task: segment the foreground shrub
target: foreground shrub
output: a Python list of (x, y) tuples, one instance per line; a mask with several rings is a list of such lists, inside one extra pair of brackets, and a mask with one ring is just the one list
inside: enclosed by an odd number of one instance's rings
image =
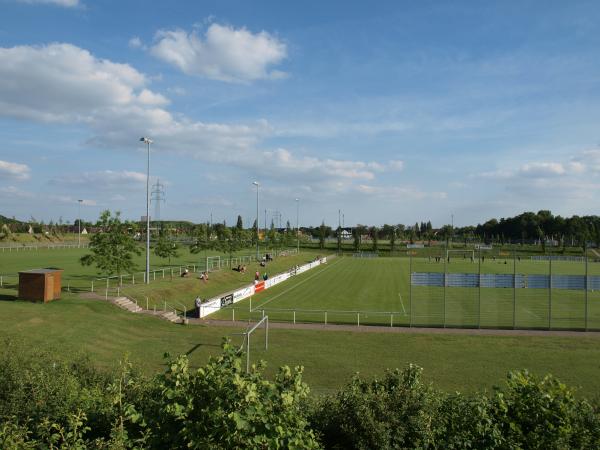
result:
[(573, 391), (550, 375), (539, 380), (525, 371), (509, 374), (506, 385), (489, 393), (470, 395), (442, 393), (421, 380), (422, 369), (412, 365), (403, 370), (388, 371), (380, 378), (366, 380), (357, 375), (334, 395), (308, 399), (309, 388), (302, 381), (302, 369), (281, 368), (273, 381), (265, 380), (262, 362), (246, 374), (240, 355), (228, 342), (224, 342), (222, 354), (199, 369), (191, 369), (185, 355), (169, 360), (166, 371), (152, 378), (141, 377), (126, 360), (116, 372), (100, 372), (84, 357), (71, 362), (59, 361), (52, 354), (40, 352), (27, 356), (6, 344), (0, 356), (0, 449), (130, 449), (310, 448), (355, 449), (425, 448), (430, 449), (600, 449), (600, 415), (597, 407), (574, 396)]
[(572, 390), (551, 376), (539, 379), (524, 371), (509, 374), (505, 388), (495, 390), (491, 395), (479, 394), (467, 397), (458, 393), (449, 395), (435, 390), (421, 381), (421, 369), (411, 365), (403, 371), (388, 371), (382, 380), (376, 379), (368, 381), (355, 376), (349, 384), (335, 394), (317, 401), (311, 410), (311, 425), (326, 448), (339, 449), (370, 449), (423, 448), (458, 449), (470, 448), (503, 449), (600, 449), (600, 413), (588, 401), (576, 399)]

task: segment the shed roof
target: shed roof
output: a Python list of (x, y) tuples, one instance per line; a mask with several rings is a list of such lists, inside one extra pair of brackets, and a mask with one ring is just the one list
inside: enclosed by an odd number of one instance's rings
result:
[(24, 271), (20, 271), (19, 273), (27, 273), (42, 274), (49, 273), (62, 272), (63, 270), (64, 269), (50, 268), (42, 268), (38, 269), (32, 269)]

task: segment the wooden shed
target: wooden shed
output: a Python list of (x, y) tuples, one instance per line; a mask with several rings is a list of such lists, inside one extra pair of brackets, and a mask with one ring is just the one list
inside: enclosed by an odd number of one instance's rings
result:
[(33, 301), (42, 301), (45, 303), (61, 297), (61, 281), (62, 269), (47, 268), (43, 269), (35, 269), (19, 272), (19, 289), (18, 298)]

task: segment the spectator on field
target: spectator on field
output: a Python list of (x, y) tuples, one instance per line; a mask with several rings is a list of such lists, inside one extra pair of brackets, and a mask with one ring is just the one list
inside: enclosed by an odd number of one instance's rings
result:
[(260, 279), (260, 275), (259, 271), (256, 271), (255, 276), (255, 281), (258, 281)]
[(207, 273), (206, 271), (201, 273), (200, 278), (202, 281), (207, 282), (208, 280), (208, 271)]
[(189, 272), (188, 268), (185, 268), (181, 275), (181, 277), (187, 277), (189, 276)]
[(263, 280), (266, 281), (268, 278), (268, 274), (265, 272), (263, 276)]

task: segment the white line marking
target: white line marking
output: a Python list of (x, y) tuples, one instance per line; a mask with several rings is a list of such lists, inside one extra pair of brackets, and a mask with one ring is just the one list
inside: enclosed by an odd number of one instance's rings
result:
[(535, 317), (539, 319), (542, 319), (542, 317), (526, 308), (524, 308), (524, 311)]
[(292, 290), (309, 280), (321, 274), (326, 270), (334, 266), (343, 260), (343, 258), (339, 258), (338, 262), (332, 264), (328, 264), (326, 268), (320, 272), (318, 272), (303, 280), (295, 285), (276, 295), (253, 309), (252, 311), (260, 310), (265, 305), (270, 302)]
[(398, 293), (403, 311), (403, 316), (407, 316), (405, 308), (403, 302), (401, 295), (401, 293)]

